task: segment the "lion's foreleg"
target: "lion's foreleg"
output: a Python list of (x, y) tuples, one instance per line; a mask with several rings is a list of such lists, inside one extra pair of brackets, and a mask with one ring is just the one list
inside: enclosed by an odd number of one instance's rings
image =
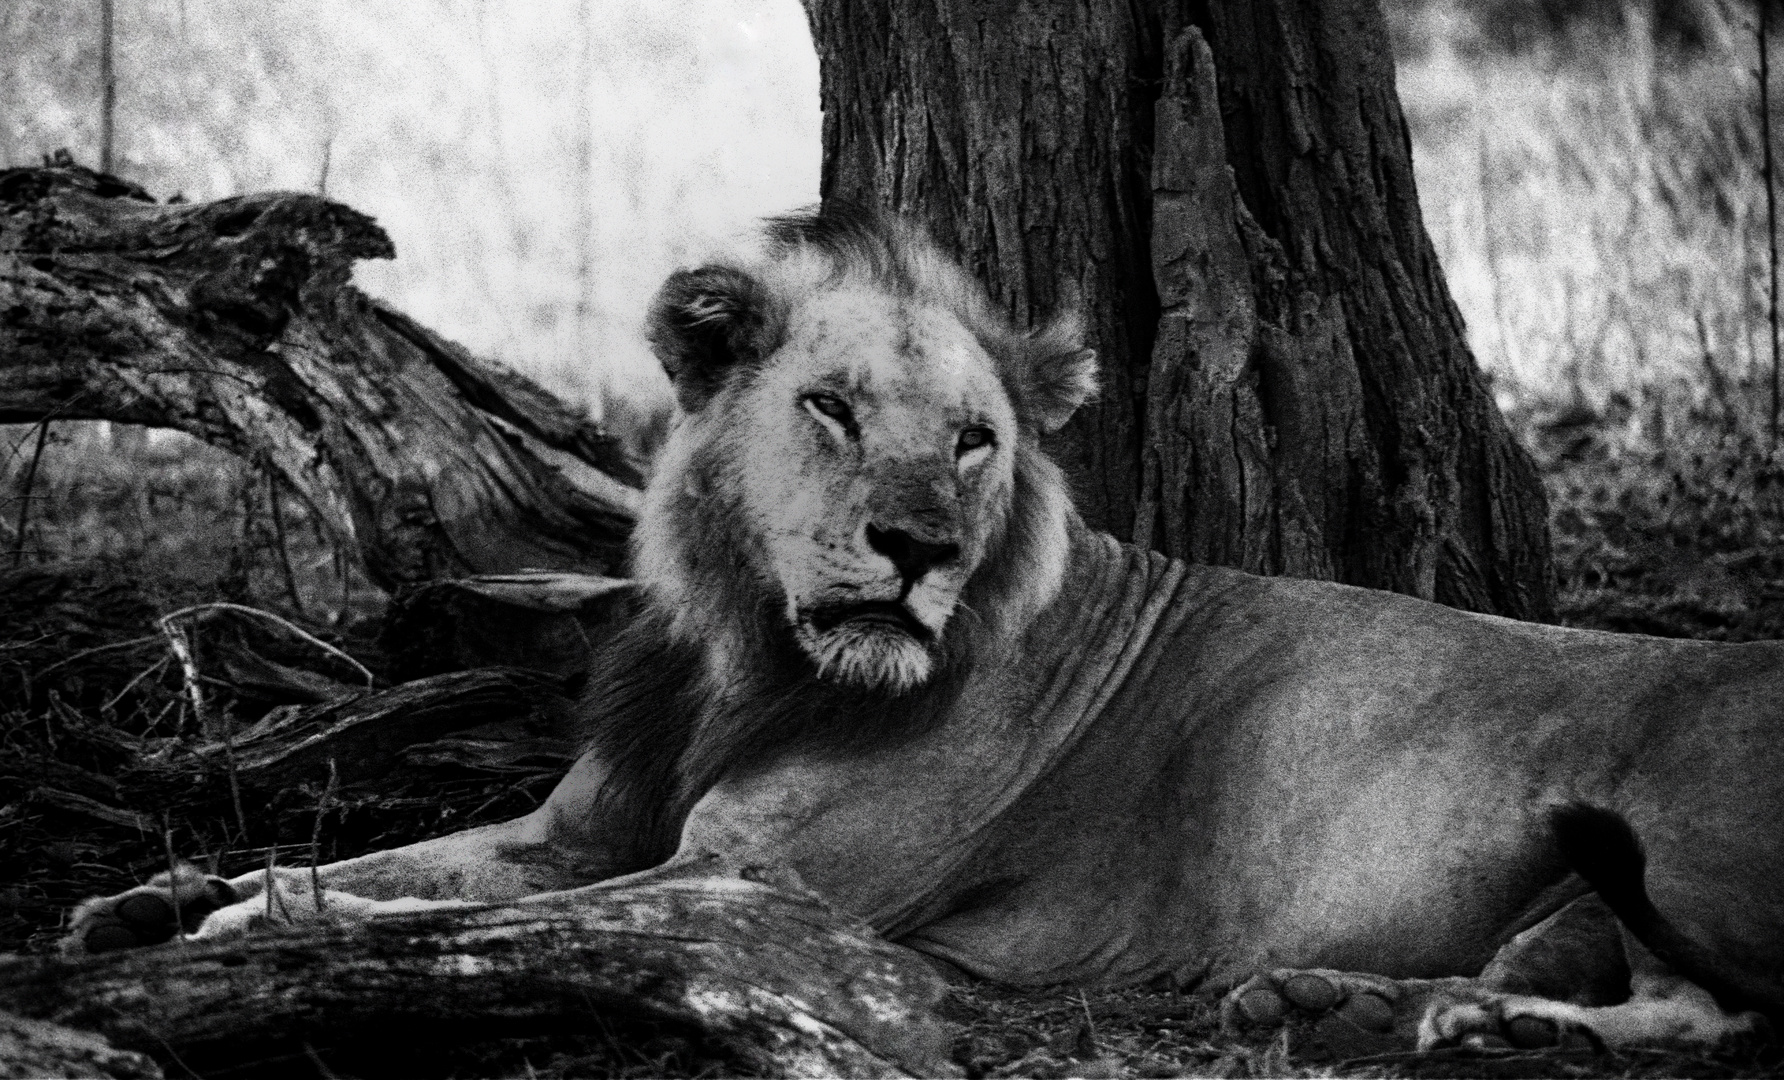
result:
[(202, 937), (227, 936), (263, 926), (366, 917), (384, 911), (412, 910), (423, 906), (509, 900), (590, 881), (574, 875), (574, 856), (548, 840), (529, 835), (533, 823), (523, 820), (482, 827), (404, 847), (318, 867), (275, 867), (270, 875), (263, 869), (228, 880), (208, 876), (187, 863), (122, 894), (86, 901), (74, 913), (63, 950), (73, 953), (106, 951), (162, 942), (182, 931)]
[[(587, 756), (577, 762), (540, 809), (524, 817), (318, 867), (274, 868), (280, 896), (326, 908), (328, 895), (338, 893), (371, 901), (423, 900), (428, 901), (500, 902), (587, 884), (621, 872), (631, 823), (601, 811), (596, 795), (607, 775), (602, 764)], [(242, 902), (264, 893), (266, 873), (257, 870), (227, 882)], [(319, 906), (313, 895), (318, 884), (325, 894)]]
[(585, 885), (627, 871), (636, 823), (615, 812), (602, 812), (596, 798), (607, 771), (587, 756), (578, 762), (538, 811), (515, 821), (483, 826), (431, 840), (318, 867), (274, 867), (270, 891), (265, 869), (225, 881), (186, 865), (118, 895), (86, 901), (75, 911), (64, 947), (70, 952), (103, 951), (165, 941), (181, 930), (209, 935), (249, 929), (257, 925), (355, 917), (434, 904), (498, 902)]
[[(424, 899), (431, 900), (502, 901), (579, 884), (589, 879), (575, 874), (576, 856), (545, 839), (529, 835), (531, 822), (526, 819), (482, 826), (435, 839), (312, 868), (306, 866), (280, 867), (272, 870), (284, 894), (309, 897), (317, 883), (327, 893), (344, 893), (369, 900)], [(263, 894), (266, 872), (259, 869), (227, 882), (242, 900)]]

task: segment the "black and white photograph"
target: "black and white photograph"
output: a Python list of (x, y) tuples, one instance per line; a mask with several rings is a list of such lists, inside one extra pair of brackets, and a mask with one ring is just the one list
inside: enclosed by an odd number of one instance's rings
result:
[(1784, 351), (1779, 210), (1784, 0), (0, 0), (0, 1076), (122, 1080), (1023, 1077), (1784, 1078)]

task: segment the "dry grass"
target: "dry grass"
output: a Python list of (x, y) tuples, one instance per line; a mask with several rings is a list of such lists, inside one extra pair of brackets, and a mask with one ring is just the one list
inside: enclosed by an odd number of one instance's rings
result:
[[(266, 482), (230, 456), (179, 435), (63, 422), (53, 425), (27, 492), (24, 482), (37, 443), (35, 426), (0, 427), (0, 601), (0, 862), (10, 869), (0, 890), (0, 950), (49, 945), (66, 908), (85, 896), (114, 891), (165, 869), (167, 829), (180, 853), (238, 874), (262, 863), (270, 847), (283, 862), (305, 859), (318, 793), (301, 789), (244, 792), (245, 821), (236, 816), (227, 778), (214, 759), (191, 752), (201, 737), (180, 670), (156, 619), (189, 604), (226, 599), (276, 613), (376, 664), (376, 614), (384, 601), (353, 558), (343, 558), (321, 537), (304, 509), (282, 498), (283, 544), (273, 521)], [(458, 816), (496, 794), (488, 777), (454, 776), (439, 794), (410, 785), (348, 794), (331, 808), (326, 850), (349, 854), (462, 827)], [(236, 688), (206, 684), (213, 722), (243, 727), (279, 703)], [(29, 500), (21, 537), (18, 510)]]
[[(35, 473), (30, 465), (37, 448), (38, 425), (0, 425), (0, 568), (34, 562), (105, 559), (127, 563), (147, 580), (163, 583), (173, 592), (213, 599), (250, 599), (301, 620), (338, 628), (378, 615), (383, 595), (369, 583), (356, 552), (341, 550), (327, 540), (306, 508), (289, 494), (274, 492), (266, 478), (233, 456), (176, 432), (88, 422), (52, 422)], [(21, 503), (27, 503), (23, 537), (19, 533)]]
[(956, 988), (947, 1010), (961, 1026), (953, 1055), (972, 1077), (1418, 1077), (1776, 1077), (1784, 1074), (1774, 1053), (1749, 1047), (1710, 1053), (1631, 1051), (1617, 1053), (1504, 1051), (1491, 1053), (1455, 1050), (1424, 1053), (1400, 1052), (1334, 1059), (1308, 1026), (1294, 1026), (1257, 1038), (1221, 1031), (1215, 1009), (1204, 998), (1154, 986), (1096, 991), (1066, 990), (1017, 991), (974, 985)]
[(1403, 66), (1400, 85), (1413, 133), (1425, 215), (1479, 359), (1492, 376), (1501, 404), (1535, 453), (1549, 490), (1565, 621), (1604, 628), (1732, 640), (1784, 636), (1784, 476), (1772, 447), (1771, 354), (1766, 316), (1767, 249), (1752, 11), (1726, 9), (1703, 51), (1683, 56), (1656, 54), (1635, 8), (1626, 33), (1588, 37), (1516, 56), (1466, 53), (1467, 28), (1455, 6), (1433, 3), (1421, 16), (1429, 47), (1418, 61)]

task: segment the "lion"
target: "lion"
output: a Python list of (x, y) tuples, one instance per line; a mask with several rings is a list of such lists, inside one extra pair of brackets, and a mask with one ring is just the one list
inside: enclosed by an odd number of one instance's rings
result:
[[(586, 749), (544, 804), (526, 817), (319, 868), (331, 918), (519, 897), (728, 868), (775, 866), (892, 940), (979, 978), (1017, 985), (1136, 983), (1166, 977), (1220, 996), (1225, 1019), (1242, 1027), (1309, 1018), (1330, 1031), (1419, 1045), (1710, 1042), (1751, 1031), (1784, 1003), (1784, 645), (1673, 641), (1522, 623), (1378, 591), (1179, 563), (1088, 529), (1040, 443), (1095, 392), (1096, 360), (1073, 317), (1016, 330), (977, 283), (910, 224), (834, 207), (771, 221), (758, 254), (674, 273), (651, 306), (647, 334), (676, 394), (676, 418), (641, 509), (632, 549), (643, 609), (602, 658), (585, 698)], [(164, 940), (181, 924), (215, 936), (322, 905), (262, 903), (264, 872), (225, 881), (188, 869), (77, 909), (68, 948), (96, 952)], [(307, 895), (312, 871), (282, 868), (271, 879), (280, 894)]]

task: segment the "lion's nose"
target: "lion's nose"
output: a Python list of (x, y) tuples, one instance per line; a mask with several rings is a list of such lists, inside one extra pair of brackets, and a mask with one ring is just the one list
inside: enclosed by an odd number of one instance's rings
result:
[(921, 540), (901, 529), (882, 529), (869, 522), (866, 529), (866, 537), (871, 548), (891, 561), (907, 585), (915, 582), (933, 567), (956, 558), (960, 551), (958, 545), (951, 543), (933, 543)]

